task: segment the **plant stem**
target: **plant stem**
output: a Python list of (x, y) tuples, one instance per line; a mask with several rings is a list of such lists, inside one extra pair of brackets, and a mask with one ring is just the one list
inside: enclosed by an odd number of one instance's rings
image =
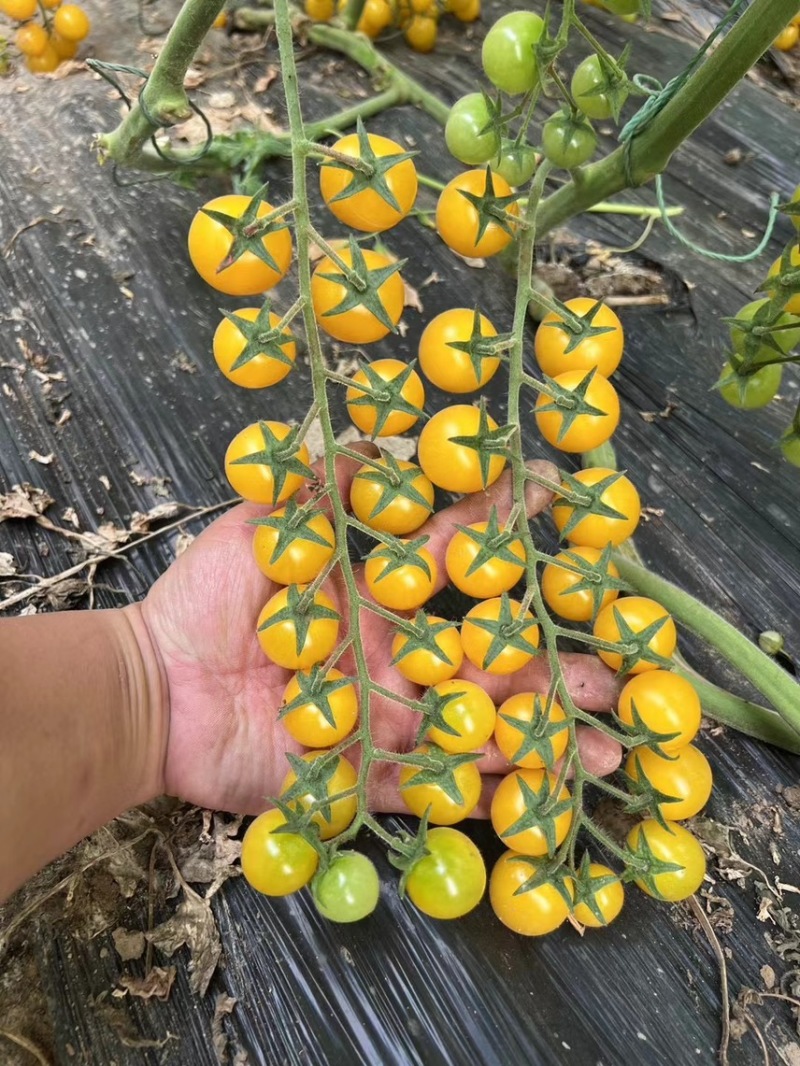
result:
[(704, 639), (735, 667), (767, 698), (795, 736), (796, 742), (800, 742), (800, 687), (781, 666), (763, 652), (732, 625), (688, 593), (616, 552), (614, 560), (623, 579), (630, 583), (637, 591), (658, 601), (684, 626)]

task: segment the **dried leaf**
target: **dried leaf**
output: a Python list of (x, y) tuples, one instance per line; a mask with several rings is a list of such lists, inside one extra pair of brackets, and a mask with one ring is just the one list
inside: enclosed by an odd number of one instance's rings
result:
[(177, 535), (175, 547), (175, 557), (179, 558), (195, 540), (195, 535), (182, 530)]
[(228, 1038), (223, 1027), (223, 1017), (231, 1014), (238, 1001), (234, 998), (223, 993), (218, 995), (215, 1000), (215, 1009), (211, 1027), (212, 1037), (212, 1045), (218, 1064), (225, 1064), (228, 1060)]
[(116, 951), (122, 961), (130, 961), (139, 959), (144, 951), (146, 942), (143, 931), (133, 930), (127, 930), (123, 927), (119, 927), (112, 932), (112, 937)]
[(123, 897), (128, 899), (133, 897), (141, 880), (145, 877), (145, 870), (133, 851), (123, 848), (109, 858), (108, 869), (118, 886)]
[(411, 286), (405, 279), (403, 279), (404, 297), (404, 306), (409, 307), (421, 313), (424, 311), (419, 295), (418, 291)]
[[(182, 875), (188, 882), (219, 885), (230, 877), (239, 875), (240, 869), (237, 864), (241, 855), (241, 842), (236, 838), (241, 826), (242, 817), (238, 816), (229, 821), (222, 814), (214, 813), (212, 828), (210, 834), (202, 834), (199, 841), (192, 841), (188, 847), (177, 853), (176, 858)], [(206, 892), (206, 899), (210, 898), (211, 892)]]
[(42, 465), (49, 466), (55, 460), (55, 455), (52, 451), (46, 455), (41, 454), (38, 451), (31, 449), (28, 454), (30, 459)]
[(765, 963), (760, 970), (760, 974), (766, 990), (770, 990), (774, 988), (776, 984), (776, 975), (774, 969)]
[(171, 502), (157, 505), (152, 508), (145, 514), (137, 511), (132, 514), (130, 528), (131, 534), (144, 534), (150, 531), (152, 525), (161, 521), (173, 518), (178, 514), (179, 510), (178, 504)]
[(174, 966), (163, 967), (154, 967), (142, 978), (123, 976), (119, 982), (120, 987), (114, 990), (112, 994), (115, 998), (122, 998), (127, 994), (139, 998), (146, 999), (156, 998), (163, 1001), (168, 1000), (178, 969)]
[(264, 74), (257, 79), (252, 90), (256, 94), (264, 93), (271, 86), (278, 76), (279, 72), (277, 67), (271, 65)]
[(20, 485), (15, 483), (8, 494), (0, 495), (0, 523), (8, 519), (36, 519), (46, 511), (54, 502), (53, 498), (43, 490), (24, 482)]
[(217, 928), (209, 903), (189, 887), (183, 885), (184, 898), (173, 916), (150, 932), (145, 934), (147, 940), (169, 957), (185, 944), (190, 950), (189, 976), (190, 988), (201, 996), (205, 994), (221, 955), (222, 948)]

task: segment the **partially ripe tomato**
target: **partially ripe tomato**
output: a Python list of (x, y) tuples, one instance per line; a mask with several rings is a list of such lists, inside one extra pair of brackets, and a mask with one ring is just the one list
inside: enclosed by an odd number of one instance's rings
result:
[(293, 769), (288, 772), (282, 783), (280, 793), (292, 808), (302, 811), (328, 800), (327, 809), (324, 805), (312, 815), (311, 820), (319, 827), (321, 840), (327, 840), (337, 836), (348, 827), (356, 815), (358, 803), (356, 795), (340, 795), (352, 791), (357, 783), (358, 775), (351, 763), (342, 755), (331, 757), (330, 750), (316, 750), (305, 753), (302, 758), (305, 763), (314, 763), (324, 759), (324, 769), (307, 792), (297, 797), (297, 775)]
[(476, 907), (483, 896), (486, 885), (486, 871), (483, 858), (478, 848), (465, 834), (449, 827), (439, 827), (428, 831), (425, 844), (427, 853), (411, 868), (406, 881), (406, 893), (413, 904), (425, 914), (438, 919), (452, 919), (464, 916)]
[(309, 882), (317, 867), (319, 858), (315, 849), (298, 834), (275, 831), (286, 823), (286, 818), (278, 809), (271, 809), (258, 816), (247, 829), (242, 844), (241, 861), (242, 873), (251, 887), (267, 896), (284, 896), (297, 891)]

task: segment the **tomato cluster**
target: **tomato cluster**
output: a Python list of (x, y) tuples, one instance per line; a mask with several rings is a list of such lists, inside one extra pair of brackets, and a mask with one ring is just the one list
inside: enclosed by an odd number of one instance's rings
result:
[[(57, 69), (60, 63), (73, 58), (77, 52), (80, 42), (88, 36), (91, 26), (90, 21), (85, 11), (78, 5), (57, 0), (0, 0), (0, 13), (22, 24), (17, 31), (14, 40), (17, 47), (25, 59), (25, 65), (32, 73), (49, 73)], [(41, 13), (43, 22), (36, 21), (37, 13)]]
[[(355, 30), (371, 38), (376, 38), (385, 31), (401, 30), (407, 43), (413, 50), (423, 53), (430, 52), (435, 47), (438, 31), (438, 23), (443, 14), (451, 14), (460, 22), (472, 22), (479, 18), (481, 10), (481, 0), (413, 0), (366, 0)], [(313, 21), (328, 22), (336, 15), (342, 16), (349, 0), (305, 0), (304, 9), (307, 16)]]
[[(363, 606), (395, 621), (389, 655), (397, 675), (420, 687), (416, 747), (379, 756), (400, 763), (398, 784), (408, 810), (422, 819), (417, 837), (396, 838), (403, 890), (414, 905), (436, 919), (456, 918), (474, 909), (486, 891), (500, 921), (523, 935), (543, 935), (570, 919), (587, 927), (605, 926), (619, 914), (627, 880), (660, 899), (679, 900), (697, 889), (706, 868), (700, 843), (677, 821), (698, 813), (708, 798), (712, 779), (705, 757), (690, 743), (699, 726), (700, 706), (692, 686), (672, 670), (677, 631), (669, 613), (652, 599), (628, 594), (611, 554), (637, 527), (642, 503), (626, 474), (597, 465), (563, 475), (552, 504), (553, 523), (565, 546), (551, 557), (535, 548), (524, 517), (507, 523), (493, 507), (485, 520), (455, 527), (443, 553), (431, 552), (426, 528), (437, 489), (460, 494), (480, 493), (501, 477), (520, 427), (498, 424), (482, 399), (469, 402), (496, 374), (512, 342), (477, 308), (452, 307), (426, 323), (414, 362), (390, 356), (363, 361), (349, 377), (325, 370), (354, 426), (377, 441), (418, 430), (417, 460), (399, 460), (385, 449), (354, 472), (347, 519), (324, 501), (332, 489), (303, 490), (313, 475), (299, 427), (277, 420), (258, 420), (234, 435), (225, 455), (225, 472), (235, 492), (267, 509), (252, 521), (255, 565), (277, 586), (257, 618), (257, 639), (267, 659), (288, 673), (278, 718), (304, 755), (287, 755), (290, 767), (274, 806), (254, 820), (243, 839), (242, 869), (250, 884), (267, 895), (285, 895), (309, 884), (319, 912), (336, 921), (354, 921), (369, 914), (379, 899), (378, 875), (368, 859), (344, 848), (362, 825), (372, 743), (364, 730), (373, 682), (339, 670), (346, 604), (338, 602), (334, 568), (349, 566), (347, 526), (373, 539), (363, 566)], [(213, 338), (214, 359), (228, 381), (248, 389), (270, 389), (293, 370), (299, 343), (292, 324), (305, 299), (319, 334), (364, 347), (396, 333), (404, 303), (402, 266), (383, 245), (369, 249), (351, 235), (349, 242), (320, 243), (307, 294), (281, 317), (268, 301), (224, 315)], [(576, 761), (576, 711), (562, 678), (543, 692), (517, 678), (556, 630), (549, 614), (576, 625), (603, 661), (625, 679), (612, 728), (631, 750), (621, 774), (629, 811), (642, 815), (623, 846), (611, 846), (626, 868), (618, 874), (588, 853), (576, 863), (577, 833), (593, 826), (565, 772)], [(536, 330), (532, 352), (542, 373), (532, 417), (544, 440), (564, 453), (586, 453), (611, 438), (621, 411), (612, 379), (623, 355), (625, 332), (615, 312), (600, 301), (578, 297), (553, 305)], [(203, 279), (223, 293), (247, 298), (269, 292), (287, 276), (294, 252), (289, 208), (271, 204), (265, 188), (253, 196), (221, 196), (200, 208), (189, 231), (189, 256)], [(416, 202), (418, 179), (411, 153), (359, 126), (320, 152), (320, 195), (335, 219), (361, 234), (381, 234), (408, 217)], [(442, 191), (436, 211), (438, 234), (458, 254), (493, 255), (512, 241), (520, 213), (511, 184), (490, 166), (464, 171)], [(501, 18), (487, 35), (483, 66), (505, 93), (528, 93), (533, 85), (541, 20), (527, 11)], [(476, 811), (484, 785), (476, 763), (492, 741), (513, 766), (491, 798), (490, 820), (506, 850), (488, 877), (483, 856), (456, 824)], [(430, 598), (448, 582), (473, 601), (458, 623), (427, 610)], [(511, 695), (497, 707), (484, 686), (463, 676), (465, 663), (474, 671), (508, 677)], [(456, 400), (425, 419), (426, 391), (433, 386)], [(344, 754), (361, 741), (359, 768)], [(596, 109), (601, 96), (587, 82), (586, 95)]]

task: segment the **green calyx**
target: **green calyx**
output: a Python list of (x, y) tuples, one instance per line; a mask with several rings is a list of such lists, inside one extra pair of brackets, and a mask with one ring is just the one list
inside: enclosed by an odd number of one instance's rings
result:
[(315, 597), (309, 597), (306, 591), (300, 586), (292, 584), (286, 587), (287, 601), (283, 607), (269, 618), (258, 628), (258, 632), (262, 632), (277, 624), (290, 620), (295, 627), (296, 650), (299, 655), (305, 645), (310, 625), (317, 620), (332, 620), (339, 621), (341, 617), (338, 612), (318, 602)]
[(352, 165), (342, 159), (327, 158), (322, 162), (322, 166), (348, 171), (352, 176), (350, 183), (330, 201), (333, 202), (342, 201), (368, 190), (375, 192), (390, 207), (399, 213), (402, 209), (388, 183), (386, 175), (394, 167), (418, 154), (410, 150), (379, 157), (373, 150), (369, 137), (359, 115), (356, 126), (360, 156), (354, 158)]
[(647, 842), (646, 834), (640, 830), (635, 848), (626, 845), (625, 850), (629, 858), (626, 863), (626, 869), (622, 877), (622, 881), (630, 881), (635, 879), (645, 885), (648, 892), (656, 898), (662, 898), (655, 881), (657, 876), (662, 874), (681, 871), (683, 867), (678, 863), (671, 863), (657, 858)]
[(671, 659), (661, 656), (650, 647), (650, 643), (671, 617), (667, 614), (655, 620), (640, 631), (633, 630), (617, 606), (613, 603), (612, 610), (620, 636), (617, 652), (622, 660), (617, 672), (619, 676), (626, 675), (637, 662), (642, 661), (663, 669), (670, 669), (672, 665)]
[[(665, 829), (669, 829), (669, 823), (662, 812), (660, 805), (680, 801), (680, 797), (673, 796), (660, 791), (649, 780), (641, 764), (638, 755), (634, 753), (637, 777), (633, 777), (624, 771), (619, 771), (630, 794), (630, 800), (625, 804), (624, 809), (627, 813), (637, 814), (645, 810), (649, 811), (652, 817)], [(663, 758), (675, 758), (667, 756), (662, 753)]]
[(402, 873), (398, 886), (400, 898), (404, 898), (408, 876), (419, 861), (429, 854), (427, 847), (427, 841), (429, 813), (427, 809), (420, 821), (417, 833), (413, 836), (406, 832), (402, 832), (393, 838), (393, 843), (387, 857), (392, 865)]
[(201, 208), (202, 212), (214, 221), (220, 224), (231, 234), (232, 242), (229, 252), (216, 269), (218, 273), (228, 268), (246, 252), (250, 252), (275, 272), (280, 273), (280, 268), (264, 243), (264, 239), (269, 233), (276, 232), (287, 228), (287, 223), (279, 218), (270, 217), (274, 212), (259, 218), (258, 209), (266, 200), (269, 183), (265, 183), (253, 196), (241, 216), (233, 217), (215, 209)]
[(291, 367), (293, 362), (283, 349), (294, 342), (294, 337), (288, 329), (280, 330), (272, 326), (270, 322), (271, 307), (269, 301), (265, 301), (255, 320), (250, 321), (239, 314), (220, 309), (225, 319), (232, 324), (245, 340), (245, 346), (230, 368), (231, 372), (238, 370), (260, 355), (266, 356)]
[(249, 519), (247, 524), (275, 529), (278, 535), (269, 560), (270, 564), (277, 562), (291, 544), (298, 540), (302, 540), (327, 547), (335, 547), (332, 543), (310, 527), (311, 520), (321, 513), (317, 508), (307, 505), (299, 506), (293, 497), (286, 502), (283, 515), (272, 514), (266, 517)]
[(421, 506), (430, 512), (432, 508), (429, 500), (416, 489), (413, 483), (422, 473), (421, 469), (414, 465), (404, 469), (393, 455), (387, 453), (378, 460), (386, 469), (380, 469), (373, 467), (358, 472), (355, 476), (355, 480), (364, 480), (381, 487), (381, 494), (368, 517), (372, 521), (397, 499), (402, 498)]
[(415, 368), (416, 360), (412, 360), (394, 379), (386, 380), (380, 376), (370, 363), (362, 363), (361, 372), (367, 379), (366, 385), (353, 381), (350, 388), (360, 391), (360, 395), (346, 401), (350, 407), (364, 406), (374, 408), (376, 417), (373, 437), (380, 435), (389, 417), (394, 413), (407, 413), (418, 419), (426, 416), (421, 408), (409, 402), (403, 395), (403, 391)]
[(604, 305), (602, 300), (598, 300), (584, 315), (577, 315), (563, 304), (557, 301), (557, 311), (559, 318), (552, 321), (543, 321), (539, 328), (558, 329), (567, 334), (569, 339), (567, 345), (564, 350), (564, 354), (569, 354), (579, 346), (582, 342), (614, 331), (615, 326), (594, 326), (594, 319)]
[(453, 623), (443, 619), (432, 621), (423, 610), (418, 610), (412, 622), (404, 622), (401, 631), (406, 639), (399, 651), (392, 659), (390, 665), (395, 666), (410, 654), (419, 651), (428, 652), (439, 661), (449, 666), (453, 666), (452, 661), (439, 645), (436, 640), (437, 636), (451, 627)]
[(491, 560), (506, 562), (516, 567), (524, 567), (524, 561), (510, 549), (512, 544), (522, 545), (519, 537), (499, 524), (496, 506), (492, 506), (485, 529), (481, 531), (473, 527), (457, 524), (456, 528), (477, 545), (479, 550), (466, 571), (466, 576), (470, 576)]
[(498, 143), (502, 138), (510, 120), (510, 116), (503, 116), (501, 100), (498, 92), (496, 99), (491, 97), (484, 87), (480, 91), (485, 104), (488, 117), (487, 123), (480, 130), (478, 136), (482, 137), (492, 132), (498, 139)]
[(517, 776), (516, 780), (523, 802), (524, 810), (520, 817), (505, 829), (500, 835), (504, 840), (531, 829), (538, 829), (545, 838), (548, 856), (552, 858), (556, 849), (556, 818), (572, 809), (572, 798), (558, 799), (551, 789), (549, 775), (545, 773), (538, 789), (533, 789), (522, 776)]
[(510, 335), (501, 335), (487, 336), (482, 333), (481, 315), (476, 306), (473, 313), (473, 320), (470, 338), (466, 341), (448, 341), (446, 346), (464, 353), (468, 356), (476, 381), (481, 382), (484, 359), (497, 359), (500, 351), (510, 343)]
[(510, 440), (518, 430), (517, 426), (508, 424), (491, 430), (485, 402), (482, 398), (479, 408), (479, 421), (477, 433), (470, 435), (459, 435), (451, 438), (452, 443), (473, 449), (478, 455), (482, 484), (485, 488), (488, 482), (491, 459), (493, 455), (503, 455), (507, 453)]
[(296, 456), (302, 442), (299, 439), (299, 427), (293, 427), (285, 437), (279, 440), (267, 422), (258, 421), (264, 448), (233, 460), (231, 465), (268, 465), (272, 471), (274, 484), (274, 499), (278, 499), (284, 486), (286, 478), (290, 473), (304, 478), (313, 478), (313, 470)]
[(499, 197), (495, 192), (493, 174), (491, 166), (487, 165), (485, 191), (480, 195), (463, 190), (459, 190), (461, 196), (468, 200), (476, 210), (478, 217), (477, 235), (474, 242), (477, 246), (490, 224), (498, 225), (506, 234), (513, 235), (513, 228), (514, 220), (508, 215), (508, 210), (522, 194), (518, 192)]
[(531, 871), (531, 875), (515, 890), (514, 895), (521, 895), (540, 887), (550, 881), (568, 905), (572, 907), (572, 895), (567, 884), (569, 875), (560, 862), (547, 862), (542, 859), (521, 855), (516, 855), (511, 858), (512, 862), (526, 864)]
[(351, 234), (349, 244), (351, 264), (347, 269), (329, 273), (320, 273), (320, 277), (335, 283), (345, 290), (345, 294), (339, 304), (324, 313), (323, 317), (330, 317), (340, 315), (361, 306), (365, 308), (391, 332), (396, 333), (397, 327), (389, 316), (380, 296), (380, 289), (388, 279), (400, 270), (405, 264), (406, 260), (397, 261), (382, 267), (368, 268), (363, 252), (354, 237)]
[(631, 711), (632, 723), (630, 724), (624, 721), (614, 712), (612, 716), (617, 726), (628, 738), (627, 747), (646, 746), (660, 756), (667, 756), (661, 746), (673, 740), (680, 734), (676, 733), (661, 733), (654, 730), (647, 725), (637, 708), (635, 701), (631, 699)]
[(631, 84), (625, 69), (631, 53), (631, 43), (628, 42), (617, 60), (613, 62), (610, 57), (602, 52), (596, 53), (600, 69), (601, 79), (595, 87), (586, 91), (584, 96), (606, 96), (615, 123), (619, 122), (621, 110), (631, 92)]
[[(564, 507), (572, 509), (560, 535), (561, 539), (566, 539), (586, 516), (591, 515), (621, 520), (625, 520), (627, 516), (604, 502), (602, 498), (605, 492), (617, 481), (624, 476), (624, 471), (615, 471), (593, 485), (587, 485), (569, 472), (561, 471), (562, 481), (574, 499), (558, 498), (553, 501), (552, 508)], [(605, 554), (594, 568), (589, 568), (585, 560), (580, 561), (581, 570), (597, 570), (602, 565), (607, 566), (610, 556)], [(577, 496), (581, 502), (573, 502)], [(617, 587), (612, 584), (606, 587)]]
[(556, 443), (560, 442), (568, 432), (577, 418), (583, 415), (596, 416), (604, 416), (609, 413), (589, 403), (584, 397), (597, 371), (594, 366), (573, 389), (564, 388), (553, 379), (545, 375), (545, 379), (551, 399), (549, 403), (535, 406), (537, 414), (548, 412), (557, 412), (562, 416)]
[(321, 756), (316, 759), (307, 761), (298, 755), (287, 752), (286, 757), (297, 778), (282, 795), (283, 802), (288, 805), (296, 804), (301, 798), (305, 798), (302, 806), (307, 807), (313, 804), (314, 810), (318, 810), (329, 823), (332, 819), (331, 805), (338, 795), (329, 795), (328, 783), (335, 774), (340, 757)]
[(404, 567), (414, 567), (422, 571), (428, 579), (432, 578), (430, 565), (420, 553), (420, 549), (431, 539), (427, 535), (410, 540), (404, 540), (384, 534), (384, 542), (372, 549), (366, 558), (369, 560), (386, 560), (385, 565), (375, 580), (379, 582), (394, 572)]
[(583, 856), (580, 865), (573, 878), (574, 896), (572, 903), (573, 908), (581, 904), (585, 905), (599, 923), (603, 926), (608, 924), (598, 904), (597, 895), (604, 889), (620, 880), (619, 876), (613, 873), (607, 874), (592, 874), (591, 869), (591, 859), (587, 850)]
[(420, 712), (422, 717), (417, 733), (415, 742), (418, 746), (425, 738), (429, 730), (434, 728), (448, 735), (456, 737), (460, 735), (457, 729), (447, 722), (444, 716), (445, 711), (450, 702), (459, 699), (465, 695), (464, 691), (451, 692), (445, 695), (437, 692), (435, 688), (428, 688), (419, 701), (421, 706)]
[(531, 754), (537, 755), (549, 770), (554, 762), (553, 738), (569, 727), (566, 718), (556, 722), (550, 718), (552, 699), (535, 694), (533, 702), (533, 712), (530, 720), (526, 721), (501, 713), (500, 718), (520, 734), (520, 745), (513, 756), (513, 761), (519, 764)]
[[(590, 593), (592, 598), (592, 622), (601, 608), (606, 592), (612, 590), (625, 591), (628, 587), (625, 582), (609, 573), (612, 556), (612, 546), (609, 542), (603, 549), (596, 563), (590, 563), (576, 552), (566, 549), (563, 554), (569, 557), (572, 565), (564, 566), (562, 561), (552, 559), (551, 564), (581, 575), (579, 580), (562, 593), (563, 596), (586, 591)], [(568, 521), (567, 527), (574, 528), (574, 513)], [(618, 517), (624, 517), (610, 508), (606, 508)], [(600, 501), (601, 508), (607, 506)]]
[(310, 704), (318, 709), (326, 721), (334, 729), (336, 725), (336, 718), (329, 698), (337, 691), (354, 683), (353, 679), (345, 676), (338, 678), (330, 678), (321, 664), (316, 664), (308, 671), (298, 671), (295, 676), (299, 689), (298, 694), (290, 701), (283, 704), (278, 714), (278, 719), (281, 720), (296, 709)]
[(460, 804), (464, 802), (463, 794), (456, 780), (455, 775), (460, 766), (477, 761), (482, 757), (482, 753), (478, 752), (455, 754), (449, 754), (437, 746), (429, 742), (429, 751), (427, 755), (435, 764), (417, 769), (401, 787), (401, 791), (424, 785), (439, 787), (453, 803)]
[(481, 618), (468, 614), (464, 622), (490, 633), (492, 638), (483, 660), (483, 669), (487, 669), (506, 648), (516, 649), (530, 655), (535, 655), (539, 648), (525, 637), (525, 631), (536, 624), (534, 619), (525, 617), (518, 603), (516, 618), (512, 610), (511, 600), (506, 592), (499, 597), (500, 603), (497, 619)]
[[(744, 341), (737, 345), (739, 352), (737, 358), (730, 354), (729, 361), (738, 375), (746, 376), (753, 373), (768, 361), (764, 355), (764, 349), (775, 354), (778, 359), (783, 361), (790, 343), (788, 339), (782, 346), (780, 342), (782, 333), (797, 332), (797, 321), (787, 315), (779, 301), (773, 296), (770, 300), (764, 303), (751, 318), (743, 317), (726, 317), (721, 320), (730, 326), (732, 332), (742, 335)], [(797, 286), (791, 286), (788, 295), (795, 291), (800, 292), (800, 270), (789, 272), (797, 275)], [(779, 276), (768, 279), (762, 287), (766, 290)]]

